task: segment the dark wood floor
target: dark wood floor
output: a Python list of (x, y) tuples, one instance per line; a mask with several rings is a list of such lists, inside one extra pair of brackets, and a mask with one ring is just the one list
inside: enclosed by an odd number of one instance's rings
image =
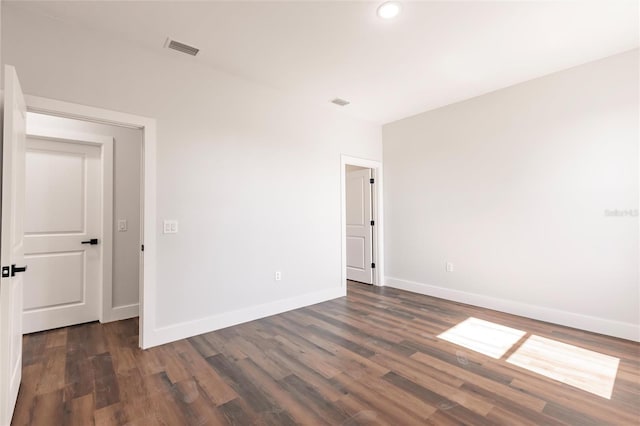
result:
[[(347, 297), (143, 351), (137, 348), (137, 320), (128, 320), (103, 325), (93, 323), (24, 336), (23, 379), (13, 425), (137, 425), (270, 424), (344, 425), (375, 424), (406, 425), (420, 424), (591, 425), (601, 424), (640, 425), (640, 344), (597, 335), (388, 288), (376, 288), (350, 282)], [(436, 336), (470, 316), (491, 321), (620, 358), (620, 365), (611, 400), (602, 398), (514, 366), (441, 340)]]

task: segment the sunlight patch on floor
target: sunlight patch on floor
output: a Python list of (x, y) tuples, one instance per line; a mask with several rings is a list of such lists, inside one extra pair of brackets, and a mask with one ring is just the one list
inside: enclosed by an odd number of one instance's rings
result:
[(438, 338), (442, 339), (455, 344), (491, 357), (499, 360), (506, 352), (526, 334), (527, 332), (471, 317), (453, 327), (439, 335)]
[(620, 360), (617, 358), (542, 337), (534, 335), (528, 338), (509, 358), (506, 362), (605, 398), (610, 400)]

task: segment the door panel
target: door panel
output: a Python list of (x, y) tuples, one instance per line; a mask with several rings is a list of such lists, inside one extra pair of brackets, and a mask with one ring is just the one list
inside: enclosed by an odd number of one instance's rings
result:
[(84, 185), (85, 165), (85, 159), (83, 153), (62, 153), (51, 151), (36, 151), (32, 149), (27, 149), (26, 158), (26, 187), (28, 188), (26, 204), (25, 233), (30, 234), (77, 232), (83, 232), (85, 223), (84, 217), (85, 191)]
[(346, 244), (347, 256), (347, 279), (369, 284), (373, 283), (373, 272), (371, 267), (372, 259), (372, 229), (371, 222), (372, 218), (371, 189), (370, 179), (371, 175), (370, 168), (346, 172), (346, 217), (347, 239)]
[(22, 333), (23, 273), (10, 274), (5, 268), (15, 264), (20, 267), (24, 265), (23, 227), (24, 209), (25, 151), (26, 106), (15, 70), (12, 66), (5, 66), (2, 156), (2, 211), (0, 237), (0, 262), (4, 270), (0, 281), (0, 425), (10, 425), (21, 380), (22, 354)]
[(358, 226), (363, 226), (366, 220), (365, 215), (366, 206), (365, 199), (365, 189), (370, 185), (368, 175), (367, 170), (361, 171), (347, 172), (347, 189), (346, 193), (347, 201), (347, 209), (346, 213), (347, 225)]
[(24, 283), (24, 329), (26, 333), (91, 321), (99, 319), (98, 299), (101, 282), (101, 245), (81, 244), (95, 237), (102, 241), (101, 197), (102, 177), (101, 147), (93, 145), (49, 139), (41, 135), (36, 138), (27, 137), (26, 170), (26, 194), (25, 255), (30, 265), (30, 273)]
[(25, 256), (29, 265), (29, 277), (27, 281), (29, 292), (25, 296), (23, 308), (25, 312), (35, 310), (81, 303), (85, 300), (84, 282), (85, 270), (85, 251), (69, 252), (47, 253)]
[(348, 267), (361, 269), (365, 269), (365, 255), (366, 251), (365, 246), (365, 238), (357, 236), (347, 236), (347, 263)]

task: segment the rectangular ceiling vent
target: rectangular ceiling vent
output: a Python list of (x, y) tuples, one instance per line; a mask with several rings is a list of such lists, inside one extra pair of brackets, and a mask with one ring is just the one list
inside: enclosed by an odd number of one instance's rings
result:
[(350, 104), (350, 102), (346, 100), (340, 98), (336, 98), (331, 101), (331, 103), (332, 103), (343, 107)]
[(196, 56), (199, 51), (199, 49), (189, 45), (168, 38), (165, 44), (165, 47), (184, 53), (188, 54), (192, 56)]

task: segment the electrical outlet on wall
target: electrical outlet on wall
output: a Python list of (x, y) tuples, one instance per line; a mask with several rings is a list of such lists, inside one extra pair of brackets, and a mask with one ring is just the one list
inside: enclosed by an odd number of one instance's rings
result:
[(126, 232), (128, 229), (128, 224), (126, 219), (121, 219), (119, 220), (118, 221), (118, 232)]
[(163, 225), (163, 233), (165, 234), (169, 234), (178, 233), (178, 221), (176, 220), (164, 220)]
[(451, 262), (446, 262), (446, 271), (449, 272), (453, 272), (454, 270), (454, 264)]
[(276, 281), (280, 281), (282, 277), (281, 273), (280, 271), (276, 271), (274, 275), (275, 282)]

